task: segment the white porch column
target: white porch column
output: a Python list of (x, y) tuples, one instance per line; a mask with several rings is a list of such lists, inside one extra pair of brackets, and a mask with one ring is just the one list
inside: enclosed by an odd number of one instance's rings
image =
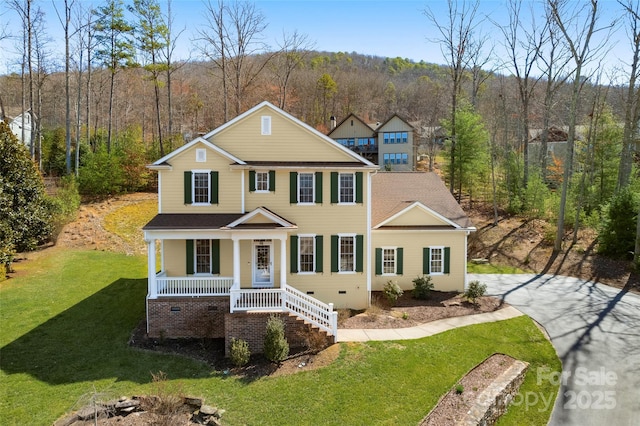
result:
[(233, 240), (233, 281), (234, 285), (240, 286), (240, 240), (234, 237)]
[(155, 239), (145, 240), (147, 245), (148, 263), (148, 293), (150, 299), (157, 299), (156, 271), (156, 260), (155, 243)]
[(286, 283), (287, 270), (286, 267), (287, 252), (286, 247), (286, 238), (279, 239), (281, 243), (280, 252), (280, 272), (281, 270), (280, 279), (280, 287), (283, 288)]

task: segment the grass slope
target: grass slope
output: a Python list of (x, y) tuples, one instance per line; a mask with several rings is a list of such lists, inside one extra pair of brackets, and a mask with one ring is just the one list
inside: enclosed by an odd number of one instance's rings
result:
[[(502, 352), (532, 363), (522, 391), (555, 395), (558, 389), (545, 382), (538, 388), (535, 382), (535, 368), (545, 365), (558, 372), (560, 365), (554, 350), (531, 321), (527, 317), (463, 328), (427, 338), (410, 341), (343, 344), (340, 358), (330, 367), (289, 376), (248, 381), (212, 370), (204, 364), (177, 356), (141, 352), (127, 347), (130, 332), (143, 317), (146, 286), (144, 258), (97, 251), (80, 252), (53, 250), (35, 262), (15, 265), (25, 273), (0, 285), (0, 367), (0, 423), (4, 425), (49, 424), (62, 414), (85, 403), (96, 393), (103, 398), (154, 392), (156, 387), (151, 381), (151, 373), (165, 372), (169, 379), (166, 390), (205, 397), (207, 402), (228, 410), (224, 420), (229, 425), (253, 424), (296, 425), (336, 424), (416, 424), (467, 371), (494, 352)], [(537, 407), (518, 406), (511, 410), (503, 424), (546, 424), (551, 410), (541, 411)]]

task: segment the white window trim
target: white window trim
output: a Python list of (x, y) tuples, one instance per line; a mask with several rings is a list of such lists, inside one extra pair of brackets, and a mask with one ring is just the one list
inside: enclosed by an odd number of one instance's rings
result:
[[(445, 246), (429, 246), (430, 251), (429, 252), (429, 271), (430, 271), (429, 275), (444, 275), (444, 263), (445, 261), (444, 256), (444, 252)], [(432, 266), (433, 250), (435, 249), (439, 249), (441, 250), (441, 254), (442, 256), (440, 261), (441, 263), (441, 271), (439, 272), (433, 272), (432, 270)]]
[[(270, 193), (269, 188), (271, 187), (270, 176), (269, 171), (260, 171), (256, 170), (255, 173), (254, 180), (255, 178), (254, 185), (256, 189), (255, 192), (258, 193)], [(265, 173), (267, 176), (266, 183), (267, 181), (267, 189), (265, 190), (258, 190), (258, 174), (261, 173)]]
[(271, 135), (271, 129), (272, 131), (271, 124), (271, 116), (261, 116), (261, 135)]
[[(339, 233), (338, 236), (338, 274), (356, 274), (357, 249), (356, 238), (357, 234), (353, 233)], [(344, 271), (341, 269), (342, 265), (341, 258), (341, 240), (345, 237), (353, 237), (353, 271)]]
[[(192, 276), (212, 276), (215, 275), (210, 272), (213, 266), (213, 261), (212, 244), (211, 239), (195, 239), (193, 242), (193, 254), (194, 258), (193, 260), (194, 272)], [(197, 262), (198, 258), (197, 249), (197, 241), (208, 241), (209, 247), (209, 272), (197, 272), (197, 268), (198, 266)]]
[[(382, 276), (397, 276), (397, 246), (384, 246), (379, 248), (383, 249), (382, 250), (381, 254), (382, 258), (381, 260), (382, 272)], [(392, 273), (385, 273), (384, 270), (384, 250), (393, 250), (393, 260), (394, 272)]]
[(197, 150), (196, 148), (196, 162), (206, 162), (206, 149), (202, 148), (198, 148)]
[[(316, 234), (298, 234), (298, 242), (297, 240), (298, 246), (298, 253), (297, 260), (298, 266), (297, 270), (298, 270), (297, 274), (302, 275), (314, 275), (317, 273), (315, 269), (316, 269)], [(301, 264), (301, 238), (305, 238), (304, 237), (313, 238), (312, 247), (313, 259), (312, 263), (313, 267), (313, 271), (302, 271)]]
[[(195, 206), (211, 206), (211, 170), (201, 170), (195, 169), (197, 170), (191, 170), (192, 174), (191, 178), (192, 180), (191, 184), (192, 196), (193, 203), (190, 205)], [(207, 177), (207, 186), (208, 190), (207, 195), (207, 202), (195, 202), (196, 197), (195, 190), (196, 192), (195, 183), (195, 176), (199, 173), (206, 173)]]
[[(343, 173), (339, 173), (338, 176), (338, 204), (343, 205), (356, 205), (356, 176), (355, 172), (347, 172)], [(341, 199), (341, 176), (344, 175), (351, 175), (353, 179), (352, 194), (353, 201), (351, 202), (342, 202)]]
[[(314, 205), (316, 204), (315, 199), (315, 187), (316, 189), (315, 173), (311, 172), (310, 173), (304, 172), (302, 172), (297, 174), (297, 197), (298, 205)], [(301, 187), (300, 183), (301, 177), (304, 173), (306, 175), (310, 174), (312, 177), (312, 195), (313, 201), (311, 202), (300, 202)]]

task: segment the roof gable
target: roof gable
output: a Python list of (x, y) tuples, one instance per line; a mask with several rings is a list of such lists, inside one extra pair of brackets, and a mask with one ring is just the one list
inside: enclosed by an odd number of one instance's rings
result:
[(270, 210), (264, 207), (259, 207), (248, 213), (243, 215), (226, 226), (225, 228), (241, 228), (244, 226), (254, 226), (258, 225), (263, 226), (265, 225), (270, 226), (294, 229), (298, 227), (293, 223), (276, 214)]
[(391, 130), (396, 131), (397, 129), (410, 130), (414, 130), (414, 127), (406, 120), (401, 117), (396, 113), (395, 113), (379, 126), (377, 129), (378, 132), (384, 132), (387, 128), (391, 128)]
[(339, 138), (362, 137), (373, 137), (375, 133), (375, 129), (359, 117), (353, 113), (349, 113), (328, 135), (332, 138), (338, 139)]
[(166, 168), (166, 166), (170, 165), (169, 161), (174, 158), (192, 149), (196, 149), (197, 145), (201, 144), (205, 147), (230, 160), (230, 162), (234, 162), (240, 164), (244, 164), (243, 161), (227, 152), (219, 147), (211, 143), (202, 137), (199, 137), (180, 147), (148, 166), (148, 168), (153, 169)]
[(459, 225), (436, 212), (421, 203), (416, 201), (412, 203), (408, 202), (405, 208), (402, 209), (374, 227), (374, 229), (384, 226), (441, 226), (460, 228), (460, 225)]
[[(458, 228), (473, 229), (472, 223), (440, 179), (435, 173), (413, 172), (381, 172), (372, 176), (372, 224), (374, 228), (386, 224), (390, 221), (417, 220), (416, 213), (413, 209), (419, 207), (428, 215), (423, 217), (429, 222), (421, 225), (432, 223), (434, 219), (438, 219), (444, 224)], [(407, 215), (404, 219), (400, 219), (402, 215)]]
[[(204, 138), (228, 152), (246, 161), (308, 161), (312, 156), (314, 161), (334, 161), (357, 162), (365, 166), (375, 166), (375, 165), (317, 130), (280, 109), (265, 101), (247, 111), (205, 135)], [(263, 130), (265, 116), (270, 123), (267, 135)]]

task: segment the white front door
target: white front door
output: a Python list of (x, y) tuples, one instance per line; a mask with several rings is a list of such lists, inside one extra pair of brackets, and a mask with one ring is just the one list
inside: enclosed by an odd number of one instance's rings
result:
[(272, 240), (254, 240), (253, 247), (253, 287), (258, 288), (273, 287), (273, 247)]

